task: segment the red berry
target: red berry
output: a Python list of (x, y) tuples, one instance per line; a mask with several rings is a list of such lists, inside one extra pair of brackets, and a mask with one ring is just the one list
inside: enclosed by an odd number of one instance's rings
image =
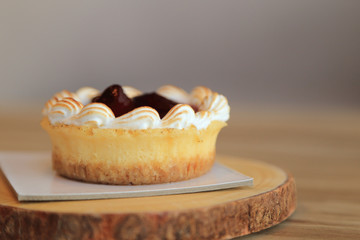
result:
[(161, 118), (162, 118), (168, 113), (170, 109), (179, 103), (177, 103), (159, 95), (159, 94), (152, 92), (154, 93), (149, 93), (138, 96), (133, 99), (135, 106), (135, 107), (148, 106), (153, 108), (157, 110)]
[(120, 116), (134, 109), (134, 105), (131, 99), (126, 96), (121, 86), (116, 84), (117, 85), (112, 85), (106, 89), (104, 91), (100, 96), (95, 97), (92, 101), (93, 102), (98, 102), (103, 103), (109, 107), (113, 112), (115, 116), (116, 117)]
[[(109, 107), (113, 112), (116, 118), (129, 112), (135, 108), (144, 106), (148, 106), (153, 108), (157, 111), (162, 119), (170, 110), (173, 107), (178, 103), (168, 99), (154, 92), (150, 93), (143, 94), (132, 99), (128, 98), (123, 91), (122, 87), (119, 85), (112, 85), (105, 89), (100, 96), (97, 96), (92, 99), (92, 102), (96, 102), (103, 103)], [(195, 112), (199, 109), (195, 106), (191, 106)]]

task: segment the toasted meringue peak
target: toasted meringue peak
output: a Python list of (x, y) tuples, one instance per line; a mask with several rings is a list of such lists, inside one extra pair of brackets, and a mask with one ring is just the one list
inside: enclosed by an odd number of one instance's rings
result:
[(109, 107), (102, 103), (90, 103), (84, 107), (78, 115), (74, 117), (73, 121), (75, 125), (88, 125), (102, 127), (106, 126), (110, 123), (111, 123), (114, 118), (115, 120), (115, 117), (112, 111)]
[(94, 88), (90, 87), (82, 87), (76, 91), (76, 95), (77, 95), (80, 101), (83, 105), (87, 105), (87, 104), (91, 103), (92, 99), (97, 96), (101, 94), (100, 91)]
[(161, 87), (155, 92), (158, 94), (166, 98), (175, 102), (186, 104), (191, 104), (191, 98), (189, 94), (187, 92), (180, 88), (172, 85), (166, 85)]
[(150, 107), (139, 107), (115, 119), (112, 124), (112, 127), (117, 128), (122, 128), (131, 129), (135, 128), (138, 129), (157, 128), (159, 125), (161, 120), (159, 115), (157, 111), (154, 109)]
[(213, 93), (213, 94), (206, 96), (203, 101), (199, 108), (200, 111), (209, 111), (213, 113), (213, 120), (226, 121), (230, 118), (229, 117), (230, 108), (228, 104), (227, 100), (224, 96), (217, 93)]
[(72, 98), (78, 101), (79, 99), (76, 94), (73, 93), (68, 91), (69, 90), (64, 90), (62, 91), (57, 93), (49, 100), (47, 102), (44, 107), (42, 111), (43, 115), (47, 115), (52, 107), (53, 106), (59, 101), (65, 98)]
[(213, 118), (214, 113), (210, 111), (200, 111), (195, 114), (196, 121), (193, 122), (194, 126), (198, 129), (202, 129), (207, 127), (211, 122)]
[(58, 100), (53, 98), (52, 98), (48, 100), (45, 105), (43, 109), (42, 110), (42, 114), (44, 115), (48, 115), (50, 109), (55, 105)]
[(124, 92), (127, 96), (127, 97), (132, 98), (133, 98), (142, 94), (143, 93), (139, 90), (130, 86), (124, 86), (122, 87)]
[(213, 91), (206, 87), (202, 86), (198, 86), (193, 89), (191, 93), (191, 96), (193, 100), (196, 105), (200, 105), (204, 99), (205, 97), (210, 96), (213, 94)]
[(54, 95), (54, 98), (60, 100), (64, 98), (69, 97), (76, 99), (78, 97), (73, 93), (68, 91), (68, 90), (64, 90), (60, 92), (59, 92)]
[(175, 128), (180, 129), (185, 128), (193, 124), (195, 116), (195, 112), (194, 112), (193, 108), (186, 104), (178, 104), (172, 108), (165, 116), (162, 120), (162, 128)]
[[(228, 121), (230, 109), (226, 97), (213, 91), (208, 88), (201, 86), (194, 88), (190, 94), (180, 88), (170, 85), (166, 85), (159, 88), (156, 92), (164, 97), (176, 102), (181, 103), (176, 105), (167, 113), (163, 119), (160, 119), (159, 114), (156, 110), (150, 107), (139, 107), (121, 116), (116, 118), (110, 108), (102, 103), (91, 103), (91, 100), (96, 96), (100, 95), (100, 92), (96, 89), (88, 87), (81, 88), (74, 93), (64, 90), (54, 95), (45, 105), (42, 113), (49, 118), (51, 124), (63, 123), (62, 124), (86, 125), (104, 128), (144, 129), (157, 128), (170, 128), (183, 129), (192, 125), (199, 129), (205, 129), (213, 120), (224, 121)], [(123, 89), (125, 94), (130, 98), (138, 96), (142, 94), (142, 92), (130, 86), (124, 86)], [(195, 113), (192, 107), (187, 104), (195, 105), (199, 112)]]
[(79, 102), (72, 98), (64, 98), (59, 101), (56, 102), (51, 108), (48, 114), (49, 119), (52, 124), (55, 124), (62, 121), (66, 120), (74, 115), (78, 114), (81, 110), (83, 107), (82, 103)]

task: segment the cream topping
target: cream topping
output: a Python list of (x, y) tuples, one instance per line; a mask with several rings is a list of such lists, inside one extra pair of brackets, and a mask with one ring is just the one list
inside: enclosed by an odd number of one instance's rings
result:
[(155, 92), (158, 94), (166, 98), (175, 102), (186, 104), (191, 104), (192, 102), (191, 96), (185, 91), (182, 89), (175, 86), (170, 85), (166, 85), (161, 87)]
[(78, 98), (80, 102), (84, 105), (86, 105), (90, 103), (93, 98), (101, 94), (100, 91), (94, 88), (90, 87), (84, 87), (79, 89), (78, 89), (75, 94)]
[(48, 114), (51, 108), (60, 100), (64, 98), (72, 98), (78, 101), (81, 101), (75, 93), (72, 93), (67, 90), (63, 90), (63, 91), (57, 93), (50, 99), (46, 102), (45, 106), (42, 111), (43, 115), (44, 115)]
[(193, 108), (188, 105), (184, 104), (177, 104), (166, 114), (162, 120), (162, 126), (160, 127), (167, 128), (174, 128), (181, 129), (186, 128), (194, 123), (195, 119), (195, 113), (193, 109)]
[(101, 127), (105, 127), (112, 123), (112, 122), (115, 118), (115, 117), (111, 109), (106, 105), (102, 103), (90, 103), (83, 108), (80, 113), (74, 116), (70, 120), (73, 124), (78, 125), (89, 125)]
[(213, 120), (226, 121), (230, 118), (229, 117), (230, 108), (228, 104), (227, 100), (224, 96), (217, 93), (212, 93), (212, 94), (205, 96), (202, 102), (199, 107), (200, 112), (204, 111), (208, 111), (211, 112)]
[[(212, 91), (208, 88), (204, 87), (195, 87), (190, 95), (182, 89), (171, 85), (167, 85), (159, 88), (156, 92), (161, 95), (169, 99), (181, 103), (174, 106), (161, 120), (157, 111), (150, 107), (139, 107), (123, 115), (116, 118), (110, 108), (102, 103), (90, 103), (93, 98), (101, 94), (97, 89), (87, 87), (81, 88), (74, 93), (64, 90), (56, 94), (46, 103), (42, 112), (44, 116), (48, 116), (50, 123), (54, 125), (59, 124), (75, 125), (80, 126), (84, 125), (95, 126), (101, 128), (112, 128), (116, 129), (120, 128), (131, 129), (170, 128), (183, 129), (192, 125), (199, 129), (205, 129), (213, 120), (226, 121), (229, 119), (230, 108), (226, 98), (222, 95)], [(138, 96), (142, 94), (142, 92), (130, 86), (124, 86), (123, 89), (125, 94), (130, 98)], [(198, 112), (195, 113), (191, 105), (198, 107)]]
[(111, 126), (111, 128), (117, 128), (138, 129), (159, 128), (161, 125), (161, 120), (159, 115), (157, 111), (154, 109), (150, 107), (139, 107), (119, 117), (114, 120)]
[(137, 96), (144, 94), (139, 90), (130, 86), (124, 86), (122, 87), (124, 92), (129, 98), (133, 98)]
[(83, 108), (83, 104), (76, 100), (72, 98), (67, 97), (58, 101), (53, 105), (48, 113), (48, 117), (51, 123), (54, 124), (59, 122), (63, 122), (66, 123), (68, 119), (72, 117), (77, 115), (81, 110)]

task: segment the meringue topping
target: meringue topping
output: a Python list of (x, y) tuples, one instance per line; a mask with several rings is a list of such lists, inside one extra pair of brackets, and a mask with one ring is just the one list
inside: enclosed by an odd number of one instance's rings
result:
[(186, 128), (192, 124), (193, 124), (195, 117), (195, 113), (193, 109), (188, 105), (184, 104), (178, 104), (172, 108), (166, 115), (162, 120), (162, 127), (165, 128), (174, 128), (181, 129)]
[(67, 90), (63, 90), (63, 91), (57, 93), (50, 99), (49, 99), (45, 105), (45, 106), (42, 111), (43, 115), (44, 115), (48, 114), (50, 109), (59, 101), (64, 98), (72, 98), (77, 100), (80, 101), (80, 100), (76, 94), (74, 93), (72, 93)]
[(114, 114), (110, 108), (104, 104), (102, 103), (90, 103), (83, 108), (79, 114), (74, 116), (72, 120), (72, 122), (76, 125), (89, 125), (93, 126), (102, 127), (106, 126), (112, 122), (115, 118)]
[(53, 124), (59, 122), (64, 121), (73, 116), (78, 114), (81, 110), (83, 108), (83, 104), (76, 100), (72, 98), (66, 97), (56, 102), (51, 108), (50, 112), (48, 113), (48, 117), (51, 123)]
[[(230, 107), (225, 96), (212, 91), (208, 88), (204, 87), (195, 87), (189, 95), (184, 89), (169, 85), (166, 85), (159, 88), (156, 92), (159, 95), (166, 98), (175, 103), (161, 120), (158, 110), (148, 106), (140, 106), (122, 115), (116, 117), (111, 109), (103, 103), (97, 102), (91, 103), (93, 98), (102, 94), (96, 89), (88, 87), (81, 88), (74, 93), (64, 90), (54, 95), (45, 105), (42, 113), (49, 118), (51, 125), (61, 124), (82, 126), (83, 125), (95, 126), (101, 128), (107, 128), (120, 129), (118, 128), (133, 129), (170, 128), (183, 129), (193, 125), (198, 129), (205, 129), (213, 120), (223, 121), (227, 121), (229, 118)], [(133, 99), (141, 95), (142, 92), (130, 86), (124, 86), (123, 91), (128, 98)], [(195, 113), (194, 109), (198, 110)]]
[(157, 111), (154, 109), (150, 107), (140, 107), (133, 110), (114, 120), (111, 126), (113, 128), (139, 129), (158, 128), (161, 124), (161, 120), (159, 115)]
[(185, 104), (192, 104), (191, 97), (186, 91), (178, 87), (170, 85), (166, 85), (161, 87), (155, 92), (158, 94), (166, 98), (175, 102), (177, 102)]
[(77, 95), (80, 101), (83, 105), (86, 105), (90, 103), (93, 98), (99, 95), (100, 95), (100, 91), (94, 88), (88, 87), (84, 87), (82, 88), (81, 88), (76, 91), (76, 95)]
[(129, 98), (133, 98), (137, 96), (144, 94), (139, 90), (130, 86), (122, 86), (124, 92)]

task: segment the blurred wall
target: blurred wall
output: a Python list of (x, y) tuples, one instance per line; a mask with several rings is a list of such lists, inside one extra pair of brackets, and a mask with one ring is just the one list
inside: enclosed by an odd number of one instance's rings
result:
[(19, 100), (43, 102), (56, 92), (65, 88), (71, 90), (87, 85), (102, 89), (113, 83), (131, 85), (148, 92), (164, 84), (175, 84), (188, 90), (197, 85), (205, 85), (228, 96), (231, 102), (238, 104), (261, 104), (360, 106), (360, 0), (308, 0), (294, 1), (286, 0), (212, 1), (69, 1), (24, 1), (2, 0), (0, 11), (0, 103), (7, 104)]

